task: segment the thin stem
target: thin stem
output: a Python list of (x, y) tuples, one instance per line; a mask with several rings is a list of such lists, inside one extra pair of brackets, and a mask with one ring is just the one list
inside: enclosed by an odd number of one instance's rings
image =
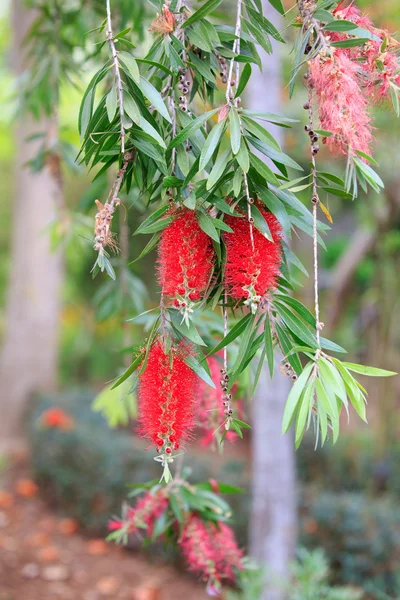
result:
[(110, 0), (106, 0), (107, 22), (107, 40), (110, 46), (112, 58), (117, 85), (118, 101), (119, 105), (120, 127), (121, 149), (121, 153), (125, 153), (125, 131), (123, 123), (124, 110), (123, 97), (123, 90), (118, 58), (113, 35), (112, 28), (111, 13)]
[[(312, 197), (313, 209), (313, 255), (314, 277), (314, 298), (315, 306), (316, 328), (316, 338), (318, 346), (320, 345), (320, 331), (324, 325), (320, 321), (319, 294), (319, 282), (318, 253), (318, 239), (317, 218), (319, 199), (317, 181), (317, 170), (315, 154), (313, 142), (311, 138), (312, 185), (313, 193)], [(309, 128), (309, 133), (313, 132), (313, 102), (312, 87), (309, 81), (308, 90), (309, 96), (308, 100)]]
[[(237, 85), (240, 65), (236, 62), (236, 82), (233, 78), (233, 74), (235, 63), (235, 57), (232, 57), (230, 63), (227, 81), (226, 96), (226, 100), (228, 105), (232, 106), (232, 98), (233, 94), (231, 93)], [(235, 34), (235, 38), (232, 49), (235, 54), (239, 54), (240, 50), (241, 23), (242, 11), (242, 0), (237, 0), (237, 10), (236, 19)]]
[[(233, 91), (237, 88), (240, 74), (240, 64), (232, 57), (229, 68), (226, 91), (226, 99), (227, 103), (230, 107), (234, 106), (236, 108), (239, 103), (239, 98), (234, 99)], [(248, 180), (246, 172), (243, 170), (243, 175), (244, 185), (247, 203), (247, 211), (249, 226), (250, 238), (252, 250), (254, 251), (254, 241), (253, 222), (251, 208), (251, 204), (252, 204), (249, 191)], [(237, 0), (237, 8), (235, 32), (235, 38), (232, 50), (236, 54), (240, 54), (241, 21), (242, 17), (242, 0)], [(236, 61), (236, 75), (234, 80), (233, 78), (233, 74), (235, 63)]]
[[(226, 289), (224, 292), (224, 304), (222, 310), (223, 314), (224, 339), (226, 337), (228, 333), (228, 318), (227, 309), (228, 295)], [(223, 367), (226, 373), (227, 371), (227, 346), (225, 345), (223, 349)]]

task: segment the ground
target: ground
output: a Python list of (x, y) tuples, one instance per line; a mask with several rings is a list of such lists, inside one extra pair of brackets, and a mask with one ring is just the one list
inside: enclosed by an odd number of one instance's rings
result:
[(41, 499), (36, 484), (31, 480), (26, 462), (20, 459), (7, 469), (0, 482), (0, 600), (101, 600), (109, 598), (116, 600), (206, 600), (204, 586), (165, 563), (155, 561), (151, 563), (141, 555), (131, 552), (100, 539), (89, 539), (80, 532), (76, 521), (53, 513)]

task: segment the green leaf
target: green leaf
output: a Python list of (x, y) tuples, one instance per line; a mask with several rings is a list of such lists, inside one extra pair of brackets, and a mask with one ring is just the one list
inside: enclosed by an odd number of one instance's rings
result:
[(158, 143), (162, 148), (166, 149), (166, 145), (163, 139), (155, 128), (143, 117), (141, 117), (140, 122), (140, 127)]
[(338, 410), (336, 400), (334, 395), (328, 395), (328, 394), (320, 378), (316, 378), (315, 380), (318, 399), (323, 406), (326, 413), (330, 416), (332, 420), (339, 418)]
[(342, 365), (351, 371), (367, 376), (382, 377), (387, 377), (396, 375), (398, 373), (378, 368), (366, 366), (358, 364), (343, 362)]
[(205, 32), (204, 27), (201, 27), (202, 23), (197, 23), (192, 27), (191, 27), (186, 30), (186, 34), (190, 41), (198, 48), (206, 52), (213, 52), (213, 46), (206, 31)]
[(253, 314), (249, 313), (239, 320), (235, 325), (221, 341), (207, 354), (205, 358), (207, 358), (212, 355), (219, 351), (232, 342), (243, 332), (246, 327), (248, 322)]
[(143, 94), (154, 108), (169, 122), (172, 123), (171, 118), (165, 105), (161, 95), (152, 84), (142, 77), (140, 77), (140, 88)]
[(214, 165), (211, 171), (207, 180), (206, 188), (208, 192), (219, 180), (222, 176), (224, 172), (227, 167), (229, 158), (231, 153), (230, 149), (229, 149), (219, 156)]
[(239, 165), (243, 172), (247, 173), (249, 169), (250, 165), (250, 160), (249, 153), (244, 139), (242, 136), (238, 154), (236, 155), (236, 159)]
[(303, 171), (303, 168), (290, 157), (284, 153), (278, 151), (274, 148), (268, 146), (264, 143), (254, 137), (246, 136), (250, 143), (255, 147), (261, 152), (273, 161), (289, 167), (294, 169)]
[(243, 123), (245, 128), (259, 139), (268, 145), (274, 147), (278, 151), (282, 150), (277, 140), (273, 137), (271, 133), (260, 124), (256, 121), (247, 117), (243, 117)]
[(304, 434), (306, 427), (307, 420), (312, 409), (315, 387), (315, 380), (310, 380), (307, 385), (301, 398), (301, 402), (299, 408), (296, 423), (296, 427), (295, 440), (296, 448), (298, 448), (300, 444)]
[(319, 373), (328, 389), (330, 388), (330, 392), (338, 397), (343, 403), (347, 411), (348, 406), (347, 395), (346, 389), (342, 378), (339, 372), (336, 368), (333, 363), (324, 358), (319, 358), (318, 363)]
[(268, 223), (266, 219), (259, 209), (253, 204), (251, 207), (251, 214), (254, 221), (254, 225), (269, 241), (273, 241), (273, 239)]
[(320, 345), (322, 349), (327, 350), (334, 352), (341, 353), (347, 353), (347, 351), (343, 348), (337, 344), (323, 337), (320, 337)]
[(239, 80), (239, 82), (235, 96), (235, 98), (239, 97), (241, 95), (245, 88), (251, 76), (252, 70), (250, 64), (245, 64)]
[(230, 389), (235, 381), (237, 377), (242, 371), (246, 362), (251, 345), (254, 337), (255, 331), (255, 318), (253, 314), (251, 320), (249, 320), (243, 333), (243, 336), (240, 342), (238, 353), (236, 360), (232, 367), (231, 372), (231, 377), (229, 385)]
[(229, 112), (230, 130), (230, 135), (231, 145), (232, 151), (234, 155), (238, 154), (240, 148), (241, 140), (241, 131), (240, 120), (237, 111), (232, 107)]
[(136, 235), (139, 233), (144, 229), (156, 222), (169, 210), (169, 207), (170, 206), (166, 205), (157, 210), (144, 220), (135, 231), (132, 235)]
[(181, 25), (182, 28), (185, 28), (200, 20), (212, 12), (218, 7), (222, 0), (209, 0), (206, 2)]
[(340, 197), (351, 200), (353, 197), (353, 195), (341, 189), (330, 187), (323, 186), (322, 189), (329, 194), (336, 195), (334, 196)]
[(325, 24), (324, 31), (343, 32), (347, 32), (352, 30), (357, 27), (354, 22), (343, 20), (331, 20), (326, 26)]
[(282, 15), (286, 14), (283, 6), (281, 0), (269, 0), (270, 4)]
[(207, 138), (202, 149), (200, 157), (199, 170), (203, 170), (207, 165), (211, 159), (213, 154), (217, 147), (223, 134), (226, 124), (225, 119), (215, 125), (212, 129)]
[(126, 66), (128, 71), (135, 83), (140, 84), (140, 75), (138, 66), (136, 61), (134, 57), (130, 54), (124, 51), (118, 52), (118, 58), (121, 59)]
[(133, 374), (133, 373), (140, 365), (144, 358), (143, 353), (142, 353), (135, 357), (135, 358), (130, 366), (117, 380), (113, 385), (110, 390), (113, 390), (120, 385)]
[(357, 168), (363, 175), (371, 185), (375, 191), (379, 192), (381, 188), (384, 188), (384, 184), (382, 180), (376, 172), (368, 165), (359, 158), (357, 157), (353, 157), (353, 161)]
[(284, 322), (289, 330), (298, 338), (308, 346), (315, 348), (318, 348), (317, 342), (313, 334), (309, 330), (305, 324), (299, 319), (294, 316), (292, 312), (280, 303), (276, 302), (278, 313), (280, 317)]
[(201, 364), (192, 356), (188, 355), (184, 360), (185, 363), (204, 381), (215, 390), (216, 386), (210, 376)]
[(220, 219), (218, 218), (213, 218), (212, 221), (216, 229), (219, 229), (226, 232), (233, 233), (233, 231), (231, 227), (230, 227)]
[(273, 343), (272, 333), (269, 315), (267, 314), (265, 319), (264, 336), (265, 344), (265, 348), (269, 370), (271, 380), (274, 374), (275, 358)]
[(219, 110), (219, 107), (208, 112), (193, 120), (186, 126), (179, 133), (171, 142), (168, 147), (168, 151), (175, 147), (184, 142), (198, 131), (204, 124), (208, 120)]
[(336, 366), (343, 379), (345, 386), (351, 402), (357, 413), (364, 422), (367, 422), (365, 401), (363, 395), (358, 387), (357, 382), (343, 365), (345, 365), (338, 360), (333, 358), (331, 359)]
[(247, 429), (251, 429), (251, 426), (245, 422), (242, 421), (236, 418), (231, 421), (233, 421), (242, 428)]
[(285, 433), (289, 430), (291, 424), (298, 405), (299, 401), (307, 383), (312, 369), (316, 363), (312, 362), (307, 364), (303, 371), (293, 386), (291, 391), (286, 402), (283, 418), (282, 427), (282, 432)]
[(128, 264), (133, 264), (151, 252), (157, 245), (161, 236), (161, 232), (156, 232), (152, 237), (138, 256), (132, 261)]
[(186, 323), (182, 323), (182, 318), (178, 311), (174, 309), (170, 309), (169, 313), (171, 320), (172, 325), (177, 332), (182, 336), (187, 338), (199, 346), (206, 346), (206, 344), (201, 337), (192, 321), (189, 321), (189, 327)]
[(201, 229), (210, 237), (214, 240), (219, 243), (220, 239), (218, 232), (213, 223), (214, 220), (203, 212), (198, 211), (198, 222)]
[(156, 232), (162, 231), (164, 229), (173, 222), (174, 218), (173, 216), (161, 217), (158, 221), (151, 224), (144, 228), (141, 228), (139, 232), (137, 229), (133, 235), (142, 234), (152, 234)]
[(284, 39), (281, 36), (279, 32), (275, 26), (267, 19), (261, 14), (255, 10), (247, 3), (247, 8), (248, 14), (252, 22), (257, 26), (261, 27), (265, 33), (272, 36), (276, 40), (280, 42), (285, 43)]
[(275, 301), (280, 302), (287, 304), (297, 312), (314, 330), (316, 327), (316, 320), (314, 315), (299, 301), (291, 296), (280, 294), (275, 294)]
[(330, 43), (332, 47), (347, 48), (351, 48), (359, 46), (365, 44), (368, 40), (370, 38), (354, 38), (352, 39), (339, 41)]
[(275, 175), (272, 171), (256, 154), (250, 153), (250, 161), (252, 165), (256, 170), (267, 182), (272, 184), (279, 185), (279, 181)]
[(107, 115), (110, 122), (111, 123), (114, 117), (117, 106), (117, 95), (115, 86), (112, 86), (106, 98), (106, 105)]
[(135, 101), (132, 97), (128, 92), (124, 90), (123, 95), (124, 106), (124, 110), (128, 116), (132, 119), (133, 122), (140, 126), (141, 126), (141, 117), (139, 109)]

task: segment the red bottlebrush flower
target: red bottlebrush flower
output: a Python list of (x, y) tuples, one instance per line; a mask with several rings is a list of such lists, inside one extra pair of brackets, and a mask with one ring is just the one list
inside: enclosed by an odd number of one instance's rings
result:
[(107, 528), (111, 531), (120, 531), (131, 534), (137, 531), (143, 531), (149, 538), (152, 535), (155, 522), (168, 507), (168, 501), (165, 492), (165, 488), (160, 488), (154, 493), (148, 492), (138, 500), (135, 507), (129, 507), (123, 517), (124, 518), (110, 520)]
[(258, 229), (253, 228), (254, 250), (250, 240), (249, 222), (246, 218), (230, 217), (225, 218), (226, 224), (232, 229), (234, 233), (225, 233), (224, 237), (227, 254), (225, 270), (225, 285), (232, 297), (238, 300), (243, 300), (255, 310), (261, 299), (267, 291), (276, 288), (282, 254), (281, 240), (282, 236), (282, 229), (276, 217), (265, 209), (261, 203), (257, 202), (257, 207), (265, 219), (269, 227), (273, 241), (269, 241)]
[(353, 153), (357, 151), (369, 154), (372, 140), (372, 134), (371, 121), (368, 112), (368, 104), (360, 87), (359, 68), (346, 53), (336, 49), (332, 56), (325, 56), (319, 55), (310, 62), (311, 84), (315, 90), (318, 104), (319, 116), (322, 129), (332, 132), (332, 136), (325, 138), (326, 143), (333, 153)]
[(175, 213), (176, 217), (172, 223), (163, 230), (158, 249), (158, 278), (162, 293), (175, 299), (174, 305), (186, 311), (190, 307), (191, 303), (199, 300), (203, 297), (211, 277), (215, 256), (211, 239), (200, 227), (197, 220), (196, 212), (185, 208), (180, 208)]
[(146, 368), (139, 378), (139, 388), (138, 393), (140, 432), (142, 436), (150, 438), (158, 449), (171, 453), (172, 449), (178, 449), (181, 443), (188, 440), (194, 425), (194, 410), (198, 381), (198, 377), (187, 365), (183, 360), (190, 350), (181, 346), (171, 348), (171, 355), (166, 353), (160, 340), (156, 340), (149, 352)]
[(202, 576), (207, 581), (214, 591), (220, 590), (221, 582), (234, 583), (236, 578), (235, 570), (243, 569), (242, 560), (243, 554), (238, 546), (231, 528), (223, 523), (216, 524), (209, 522), (205, 522), (193, 514), (183, 530), (179, 543), (190, 570)]
[(74, 427), (74, 420), (66, 413), (62, 409), (57, 407), (53, 407), (43, 412), (40, 418), (41, 423), (47, 428), (51, 428), (65, 430), (72, 430)]

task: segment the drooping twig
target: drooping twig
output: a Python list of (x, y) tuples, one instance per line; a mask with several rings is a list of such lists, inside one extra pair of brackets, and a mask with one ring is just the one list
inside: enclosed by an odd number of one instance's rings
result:
[(112, 58), (117, 85), (118, 100), (120, 121), (121, 154), (125, 152), (125, 131), (123, 123), (124, 110), (122, 81), (116, 47), (113, 35), (112, 28), (111, 11), (110, 0), (106, 0), (107, 22), (107, 40), (110, 46)]
[(117, 177), (112, 185), (107, 199), (104, 205), (98, 200), (95, 200), (98, 210), (95, 219), (95, 240), (94, 249), (99, 252), (103, 250), (108, 246), (116, 248), (116, 245), (111, 230), (111, 222), (116, 208), (120, 203), (118, 195), (122, 185), (125, 174), (129, 164), (133, 160), (134, 152), (126, 152), (124, 155), (124, 161), (122, 166), (117, 173)]
[(308, 89), (309, 95), (307, 108), (308, 108), (309, 123), (306, 129), (310, 137), (311, 150), (312, 178), (313, 230), (313, 257), (314, 279), (314, 299), (315, 307), (316, 329), (316, 338), (318, 346), (320, 345), (320, 330), (323, 328), (324, 324), (320, 322), (319, 293), (318, 242), (318, 236), (317, 219), (319, 200), (317, 181), (317, 176), (316, 155), (319, 151), (319, 147), (317, 143), (318, 137), (313, 130), (313, 105), (312, 84), (310, 78), (310, 74), (308, 74)]

